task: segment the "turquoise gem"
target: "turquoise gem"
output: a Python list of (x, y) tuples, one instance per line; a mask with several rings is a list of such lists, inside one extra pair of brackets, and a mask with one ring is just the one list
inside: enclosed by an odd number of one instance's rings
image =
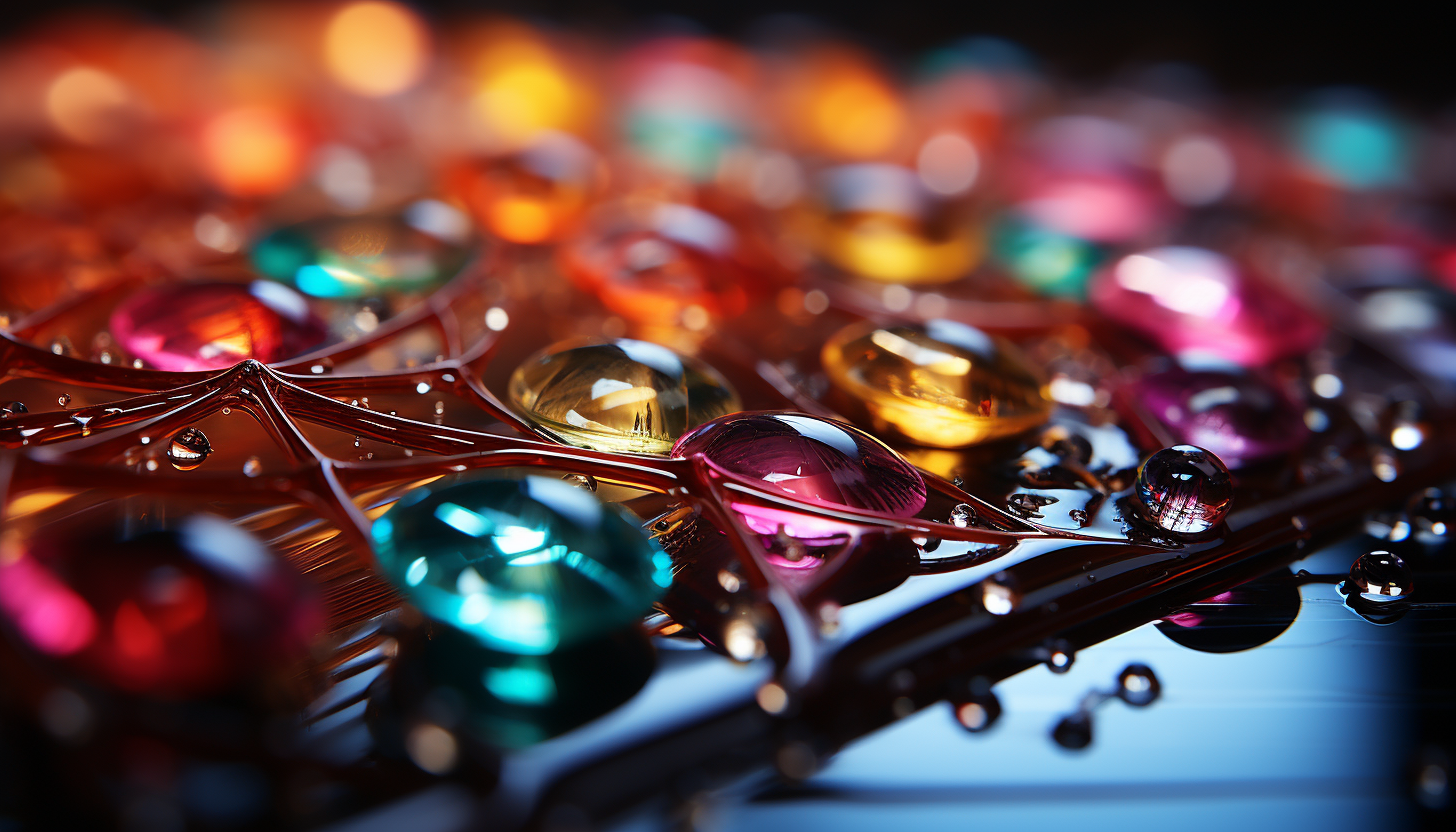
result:
[[(416, 211), (417, 205), (401, 216), (337, 217), (279, 228), (258, 241), (251, 250), (252, 265), (262, 274), (314, 297), (335, 299), (368, 297), (389, 293), (429, 291), (443, 284), (459, 273), (469, 254), (460, 223), (440, 222), (440, 211)], [(448, 206), (423, 202), (449, 212)]]
[(993, 259), (1004, 267), (1018, 282), (1043, 295), (1080, 299), (1084, 297), (1087, 280), (1102, 260), (1098, 246), (1084, 240), (1054, 232), (1028, 220), (1012, 217), (1002, 222), (994, 232), (991, 246)]
[(626, 630), (611, 631), (542, 656), (514, 654), (488, 649), (470, 635), (452, 627), (436, 626), (425, 632), (410, 633), (403, 640), (390, 684), (400, 713), (418, 713), (423, 708), (448, 703), (459, 709), (458, 725), (490, 745), (501, 748), (521, 748), (561, 734), (608, 713), (637, 694), (652, 673), (656, 664), (653, 646), (641, 632)]
[[(388, 579), (424, 614), (470, 633), (491, 650), (518, 655), (541, 655), (638, 622), (672, 580), (671, 561), (620, 508), (604, 504), (593, 494), (555, 478), (528, 476), (517, 478), (489, 477), (418, 489), (404, 496), (373, 524), (372, 535), (378, 561)], [(525, 676), (502, 678), (501, 689), (525, 696), (532, 688)]]
[(1411, 153), (1403, 127), (1373, 103), (1358, 99), (1344, 100), (1335, 97), (1301, 115), (1292, 126), (1292, 141), (1302, 161), (1320, 175), (1338, 185), (1355, 190), (1397, 186), (1405, 182)]

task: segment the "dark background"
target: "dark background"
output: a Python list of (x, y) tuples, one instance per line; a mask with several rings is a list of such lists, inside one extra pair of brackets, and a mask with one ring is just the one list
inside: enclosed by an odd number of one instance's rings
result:
[[(1096, 82), (1132, 64), (1168, 60), (1192, 63), (1206, 70), (1223, 90), (1235, 93), (1272, 93), (1313, 86), (1346, 85), (1373, 87), (1404, 104), (1428, 110), (1456, 105), (1456, 31), (1440, 11), (1442, 4), (1360, 0), (1306, 4), (1166, 0), (1162, 2), (1049, 2), (1045, 0), (890, 0), (850, 2), (823, 0), (717, 0), (713, 2), (673, 3), (656, 0), (550, 0), (491, 2), (476, 0), (435, 0), (411, 4), (437, 17), (494, 10), (608, 32), (634, 32), (665, 16), (694, 22), (707, 31), (730, 37), (746, 37), (770, 15), (804, 15), (893, 57), (910, 58), (918, 52), (970, 34), (998, 35), (1028, 46), (1053, 71), (1065, 77)], [(0, 30), (13, 30), (65, 10), (109, 5), (63, 1), (9, 5), (0, 19)], [(158, 0), (108, 4), (174, 20), (185, 20), (208, 4)]]

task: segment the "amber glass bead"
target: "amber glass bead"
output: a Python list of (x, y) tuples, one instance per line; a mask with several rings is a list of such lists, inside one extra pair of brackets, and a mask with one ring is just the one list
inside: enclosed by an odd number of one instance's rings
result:
[(678, 437), (694, 426), (742, 408), (735, 392), (718, 372), (701, 362), (655, 344), (626, 338), (603, 343), (567, 343), (554, 346), (525, 361), (513, 374), (509, 386), (509, 401), (518, 411), (569, 444), (605, 451), (666, 455)]
[(821, 352), (824, 370), (836, 387), (864, 407), (878, 428), (893, 430), (913, 442), (936, 447), (961, 447), (1014, 435), (1044, 422), (1052, 407), (1033, 368), (1013, 344), (958, 322), (934, 320), (921, 324), (883, 326), (867, 321), (847, 326), (828, 341)]
[(481, 225), (493, 235), (509, 242), (528, 245), (557, 241), (573, 230), (602, 184), (602, 167), (596, 153), (578, 140), (564, 134), (548, 132), (520, 152), (487, 160), (457, 169), (451, 186)]
[(962, 278), (979, 262), (984, 248), (981, 236), (953, 205), (930, 193), (910, 169), (884, 164), (849, 165), (830, 171), (826, 177), (814, 237), (819, 257), (851, 274), (877, 281), (908, 284), (938, 284)]
[(560, 250), (560, 264), (566, 275), (581, 288), (596, 295), (606, 308), (628, 320), (651, 325), (674, 325), (704, 314), (713, 317), (733, 316), (745, 309), (750, 278), (738, 233), (722, 219), (700, 209), (680, 204), (661, 204), (646, 209), (623, 212), (591, 226)]

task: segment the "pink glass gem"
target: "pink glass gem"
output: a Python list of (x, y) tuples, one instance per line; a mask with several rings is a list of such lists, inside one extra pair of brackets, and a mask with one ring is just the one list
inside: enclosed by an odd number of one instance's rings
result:
[(1255, 366), (1310, 350), (1323, 339), (1323, 327), (1316, 318), (1284, 296), (1241, 273), (1230, 259), (1208, 250), (1189, 247), (1166, 247), (1129, 255), (1092, 279), (1088, 294), (1091, 304), (1104, 316), (1137, 332), (1172, 354), (1212, 356), (1244, 366)]
[(182, 521), (172, 530), (150, 533), (119, 543), (104, 533), (90, 533), (38, 546), (0, 566), (0, 615), (30, 647), (100, 682), (130, 692), (164, 698), (187, 697), (219, 692), (271, 668), (282, 668), (306, 655), (307, 647), (324, 626), (325, 614), (319, 598), (305, 579), (253, 537), (220, 518), (198, 515)]
[[(849, 425), (808, 414), (777, 412), (736, 413), (704, 423), (678, 439), (671, 455), (681, 457), (700, 453), (719, 466), (735, 474), (762, 481), (805, 502), (827, 506), (866, 509), (901, 517), (914, 515), (927, 501), (927, 487), (918, 471), (882, 442)], [(733, 506), (756, 532), (767, 535), (782, 534), (809, 541), (843, 536), (843, 529), (830, 521), (820, 520), (791, 511), (737, 503)]]
[(203, 371), (225, 369), (249, 358), (268, 363), (291, 358), (318, 344), (327, 335), (324, 323), (311, 312), (305, 299), (295, 291), (273, 282), (261, 281), (249, 283), (183, 283), (145, 289), (130, 297), (115, 310), (110, 321), (111, 332), (122, 347), (154, 368), (172, 371)]
[(1231, 468), (1288, 454), (1303, 444), (1308, 435), (1301, 408), (1274, 385), (1255, 375), (1236, 371), (1173, 369), (1144, 376), (1131, 387), (1130, 396), (1149, 415), (1158, 420), (1178, 442), (1198, 446), (1212, 451)]

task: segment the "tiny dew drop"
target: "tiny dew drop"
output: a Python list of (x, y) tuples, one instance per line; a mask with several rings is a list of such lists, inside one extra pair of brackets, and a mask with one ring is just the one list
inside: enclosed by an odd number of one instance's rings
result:
[(231, 415), (231, 407), (223, 407), (221, 410), (222, 415)]
[(960, 701), (952, 700), (953, 713), (957, 722), (962, 728), (971, 733), (981, 733), (992, 727), (1001, 716), (1002, 710), (999, 700), (993, 692), (985, 691)]
[(1414, 580), (1413, 571), (1405, 561), (1389, 551), (1377, 550), (1360, 555), (1352, 565), (1345, 589), (1353, 601), (1356, 595), (1363, 601), (1384, 604), (1407, 601), (1413, 590)]
[(0, 419), (7, 418), (17, 415), (28, 413), (28, 408), (23, 402), (17, 401), (11, 401), (0, 405)]
[(186, 471), (194, 469), (201, 465), (213, 451), (210, 442), (204, 433), (195, 427), (188, 427), (174, 435), (167, 448), (167, 456), (172, 465), (179, 470)]
[(72, 396), (68, 393), (62, 393), (57, 400), (60, 407), (65, 408), (69, 406), (72, 400)]
[(1052, 735), (1053, 740), (1060, 746), (1069, 750), (1081, 750), (1087, 748), (1093, 740), (1092, 715), (1081, 710), (1065, 717), (1053, 728)]
[(953, 525), (964, 528), (970, 526), (974, 522), (975, 512), (971, 505), (964, 503), (960, 503), (953, 508), (950, 515), (950, 519)]
[(1121, 671), (1118, 678), (1118, 689), (1116, 695), (1129, 705), (1136, 707), (1143, 707), (1151, 704), (1158, 699), (1161, 693), (1161, 684), (1151, 668), (1142, 664), (1130, 664)]
[(257, 456), (251, 456), (244, 462), (242, 470), (245, 475), (251, 477), (256, 477), (261, 473), (262, 467), (261, 462)]

